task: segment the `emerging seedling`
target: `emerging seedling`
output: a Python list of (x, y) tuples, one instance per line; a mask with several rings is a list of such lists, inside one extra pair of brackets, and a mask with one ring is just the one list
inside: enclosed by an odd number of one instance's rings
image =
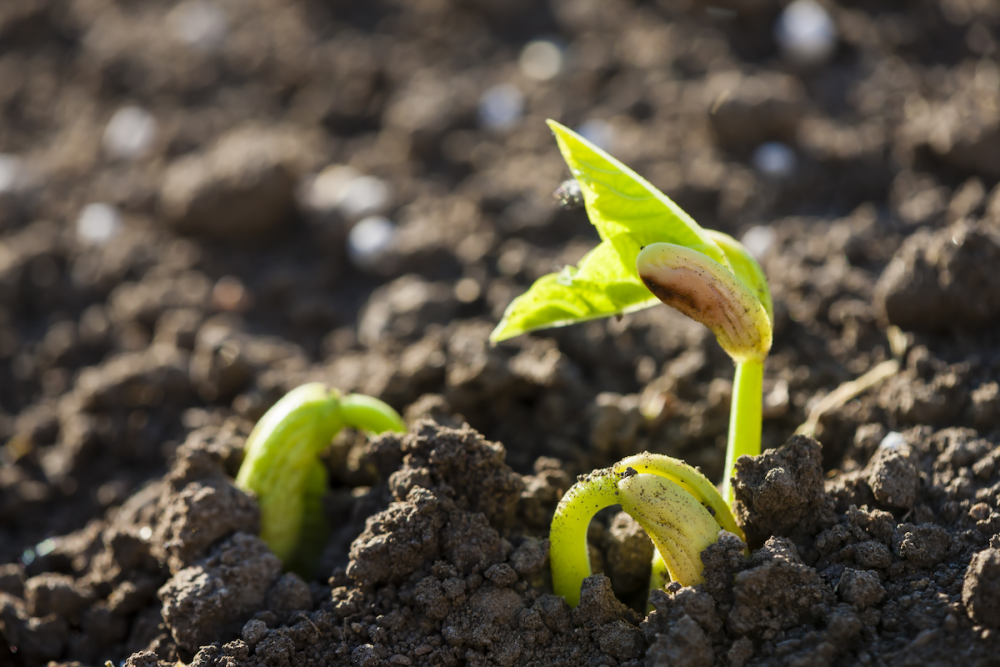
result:
[(731, 476), (738, 456), (759, 454), (762, 423), (762, 390), (764, 361), (772, 344), (771, 302), (766, 280), (756, 261), (732, 238), (715, 232), (712, 237), (725, 249), (731, 265), (743, 260), (755, 282), (747, 284), (725, 266), (697, 251), (670, 243), (654, 243), (640, 250), (636, 262), (637, 272), (645, 285), (662, 301), (709, 328), (721, 346), (736, 363), (723, 487), (726, 498), (732, 503)]
[(581, 583), (591, 574), (587, 541), (588, 526), (596, 513), (609, 506), (619, 505), (644, 528), (656, 547), (652, 581), (661, 587), (667, 577), (684, 585), (693, 585), (702, 581), (703, 566), (699, 554), (718, 539), (719, 531), (724, 529), (742, 537), (742, 533), (719, 492), (704, 475), (682, 461), (662, 455), (644, 453), (624, 459), (610, 468), (593, 472), (579, 481), (562, 497), (553, 519), (550, 535), (550, 558), (555, 593), (564, 596), (573, 608), (579, 604)]
[(389, 406), (376, 398), (357, 394), (344, 396), (320, 383), (310, 383), (292, 390), (267, 411), (255, 426), (246, 443), (246, 454), (236, 479), (236, 485), (243, 490), (255, 492), (261, 511), (261, 537), (288, 568), (300, 572), (309, 570), (325, 540), (326, 527), (321, 501), (327, 487), (327, 472), (319, 456), (343, 427), (348, 426), (377, 434), (386, 431), (406, 431), (400, 416)]
[(731, 502), (730, 480), (737, 456), (760, 454), (763, 364), (772, 342), (772, 306), (767, 281), (759, 264), (738, 241), (720, 232), (704, 229), (660, 191), (611, 156), (558, 123), (549, 121), (563, 156), (579, 186), (588, 215), (602, 241), (577, 264), (541, 278), (526, 292), (512, 302), (490, 338), (494, 343), (537, 329), (571, 324), (643, 309), (662, 301), (709, 327), (736, 364), (724, 482), (724, 496)]

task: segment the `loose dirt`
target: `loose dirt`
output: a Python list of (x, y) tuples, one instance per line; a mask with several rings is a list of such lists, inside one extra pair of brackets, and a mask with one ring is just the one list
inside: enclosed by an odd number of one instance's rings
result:
[[(0, 9), (0, 665), (310, 665), (870, 665), (996, 664), (1000, 626), (1000, 281), (1000, 69), (996, 57), (1000, 14), (989, 2), (824, 3), (839, 36), (829, 60), (809, 66), (788, 61), (773, 34), (782, 3), (554, 0), (550, 2), (238, 0), (22, 0)], [(736, 511), (751, 549), (729, 535), (705, 552), (706, 583), (645, 596), (650, 544), (627, 514), (602, 512), (589, 531), (594, 570), (574, 611), (550, 591), (547, 536), (551, 512), (577, 475), (645, 450), (682, 457), (716, 480), (722, 475), (733, 366), (706, 330), (664, 307), (489, 345), (487, 336), (509, 302), (539, 276), (576, 261), (598, 241), (583, 212), (558, 206), (551, 193), (569, 176), (543, 121), (547, 116), (591, 133), (704, 224), (742, 238), (760, 257), (775, 296), (774, 347), (765, 367), (764, 455), (739, 462)], [(332, 483), (323, 502), (332, 531), (315, 574), (287, 574), (259, 538), (257, 502), (232, 485), (254, 421), (285, 392), (309, 380), (381, 397), (405, 414), (411, 432), (372, 440), (344, 432), (324, 455)], [(822, 397), (894, 356), (901, 371), (819, 419), (814, 439), (792, 435)], [(524, 44), (552, 38), (563, 56), (559, 75), (540, 81), (518, 65)], [(348, 250), (361, 221), (392, 236), (373, 256)], [(156, 130), (138, 149), (114, 134), (146, 112)], [(770, 141), (792, 150), (792, 169), (767, 171), (758, 151)], [(480, 105), (500, 98), (522, 102), (508, 126)]]

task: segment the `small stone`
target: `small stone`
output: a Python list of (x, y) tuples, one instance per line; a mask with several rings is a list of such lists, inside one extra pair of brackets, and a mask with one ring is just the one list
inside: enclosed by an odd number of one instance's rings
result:
[(392, 198), (392, 192), (388, 185), (382, 180), (372, 176), (359, 176), (346, 183), (338, 199), (337, 205), (348, 218), (355, 219), (383, 212), (389, 208)]
[(795, 171), (797, 167), (797, 157), (793, 149), (781, 142), (767, 142), (758, 146), (753, 153), (752, 160), (755, 168), (766, 177), (778, 180), (790, 177)]
[(141, 157), (147, 154), (155, 141), (157, 134), (157, 123), (155, 117), (145, 109), (137, 106), (127, 106), (121, 108), (113, 115), (105, 129), (103, 137), (103, 148), (111, 157), (127, 159), (133, 159)]
[(766, 226), (753, 226), (741, 237), (741, 242), (744, 246), (753, 256), (759, 260), (763, 259), (774, 245), (776, 241), (776, 233), (773, 228)]
[(540, 81), (547, 81), (553, 79), (561, 73), (564, 61), (562, 49), (552, 41), (546, 40), (535, 40), (525, 45), (521, 52), (519, 59), (519, 67), (522, 74), (528, 78)]
[(242, 630), (241, 635), (243, 641), (250, 645), (258, 643), (266, 634), (268, 630), (267, 626), (262, 620), (256, 619), (252, 619), (245, 624)]
[(910, 452), (908, 446), (895, 450), (886, 450), (881, 448), (869, 464), (868, 483), (878, 502), (886, 507), (910, 508), (916, 500), (920, 482), (919, 472), (910, 458)]
[(505, 587), (515, 584), (518, 578), (517, 574), (511, 566), (505, 563), (498, 563), (487, 569), (484, 576), (498, 586)]
[(880, 602), (885, 597), (885, 591), (876, 572), (846, 568), (842, 574), (838, 588), (838, 592), (843, 600), (854, 605), (856, 609), (862, 610)]
[(89, 603), (90, 597), (87, 591), (79, 588), (73, 578), (68, 575), (53, 573), (45, 573), (29, 579), (25, 582), (24, 595), (29, 613), (34, 617), (42, 617), (52, 614), (67, 616), (77, 613)]
[(19, 563), (11, 563), (0, 565), (0, 593), (7, 593), (16, 597), (23, 597), (24, 593), (25, 571), (24, 566)]
[(878, 446), (879, 449), (886, 450), (894, 450), (906, 444), (905, 436), (898, 432), (890, 432), (885, 435)]
[(289, 221), (294, 208), (296, 184), (300, 171), (310, 159), (313, 149), (311, 140), (295, 131), (266, 128), (247, 125), (231, 130), (221, 137), (205, 151), (184, 156), (174, 161), (165, 172), (160, 193), (160, 202), (164, 216), (177, 231), (220, 240), (244, 243), (257, 241), (275, 232)]
[(235, 276), (222, 276), (212, 289), (211, 297), (212, 305), (222, 311), (235, 312), (244, 312), (252, 306), (253, 298), (240, 279)]
[(312, 610), (312, 597), (308, 584), (298, 575), (292, 572), (288, 572), (281, 576), (268, 591), (266, 597), (266, 605), (268, 609), (277, 612), (308, 611)]
[(974, 623), (994, 628), (1000, 628), (1000, 550), (989, 548), (974, 555), (965, 574), (962, 591), (962, 599), (969, 617)]
[(387, 218), (380, 216), (372, 216), (359, 221), (349, 232), (347, 241), (349, 258), (356, 267), (365, 270), (372, 271), (377, 269), (380, 261), (387, 255), (393, 244), (396, 233), (396, 226)]
[(522, 575), (531, 575), (541, 570), (548, 564), (549, 546), (548, 541), (540, 542), (533, 538), (526, 538), (524, 542), (511, 554), (510, 561), (515, 572)]
[(482, 126), (490, 130), (501, 131), (510, 129), (521, 119), (524, 109), (524, 97), (518, 88), (510, 84), (498, 84), (485, 91), (479, 101), (479, 119)]
[(76, 222), (76, 230), (78, 238), (85, 243), (92, 245), (104, 245), (116, 237), (123, 227), (121, 214), (116, 207), (103, 203), (92, 203), (83, 208)]
[(24, 184), (25, 178), (25, 170), (23, 160), (15, 155), (5, 154), (0, 154), (0, 195), (16, 192)]
[(371, 644), (358, 645), (352, 652), (351, 657), (351, 663), (356, 667), (377, 667), (381, 661), (376, 652), (375, 647)]
[(892, 559), (892, 555), (887, 546), (878, 541), (870, 540), (854, 545), (854, 560), (860, 566), (866, 568), (887, 568), (891, 565)]
[(823, 63), (832, 55), (837, 43), (837, 31), (836, 26), (824, 7), (814, 0), (796, 0), (785, 8), (779, 17), (775, 27), (775, 38), (786, 57), (797, 64), (810, 65)]
[(170, 20), (175, 36), (181, 41), (199, 50), (209, 52), (218, 50), (224, 43), (228, 34), (228, 18), (225, 12), (218, 4), (204, 0), (189, 0), (176, 8), (170, 15)]

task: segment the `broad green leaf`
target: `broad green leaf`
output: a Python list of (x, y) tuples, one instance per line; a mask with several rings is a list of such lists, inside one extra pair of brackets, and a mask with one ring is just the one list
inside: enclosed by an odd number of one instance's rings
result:
[[(554, 121), (548, 121), (564, 158), (581, 188), (589, 217), (603, 242), (582, 259), (577, 267), (566, 267), (562, 272), (545, 276), (510, 304), (502, 320), (491, 335), (491, 341), (497, 342), (538, 329), (564, 325), (639, 310), (659, 303), (639, 279), (635, 266), (636, 257), (643, 246), (659, 242), (672, 243), (700, 252), (727, 268), (731, 268), (730, 257), (741, 267), (736, 275), (749, 277), (754, 293), (760, 293), (755, 266), (762, 280), (763, 276), (756, 264), (748, 264), (735, 247), (731, 253), (715, 242), (718, 237), (729, 246), (737, 242), (724, 235), (719, 236), (702, 228), (671, 200), (626, 166), (582, 137)], [(770, 310), (770, 299), (765, 280), (762, 302)]]
[(561, 152), (572, 174), (580, 184), (589, 218), (597, 229), (601, 239), (611, 243), (621, 256), (622, 262), (626, 267), (633, 267), (639, 247), (657, 242), (666, 242), (692, 248), (728, 267), (726, 255), (697, 223), (670, 199), (633, 171), (598, 147), (557, 122), (549, 120), (548, 124), (555, 136)]
[(773, 325), (773, 304), (768, 282), (761, 266), (743, 244), (727, 234), (714, 230), (706, 230), (718, 246), (725, 252), (733, 272), (759, 299)]
[(499, 342), (537, 329), (561, 326), (642, 309), (660, 303), (638, 278), (633, 264), (626, 267), (614, 247), (605, 241), (584, 256), (577, 267), (567, 266), (561, 272), (546, 275), (534, 283), (528, 291), (515, 299), (508, 307), (503, 318), (489, 338), (493, 342)]

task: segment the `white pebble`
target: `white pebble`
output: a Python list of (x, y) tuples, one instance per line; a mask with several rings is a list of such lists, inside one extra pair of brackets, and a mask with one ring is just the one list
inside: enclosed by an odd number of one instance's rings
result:
[(360, 176), (348, 182), (342, 191), (338, 206), (345, 215), (350, 218), (359, 218), (377, 213), (384, 212), (389, 206), (391, 202), (391, 191), (388, 185), (380, 179), (372, 176)]
[(204, 0), (189, 0), (176, 8), (171, 15), (174, 33), (178, 39), (187, 44), (202, 51), (216, 51), (222, 47), (228, 35), (228, 19), (224, 10), (215, 3)]
[(94, 245), (102, 245), (108, 242), (118, 234), (122, 227), (122, 217), (119, 211), (113, 206), (103, 203), (92, 203), (83, 208), (76, 222), (77, 236), (84, 242)]
[(106, 152), (113, 157), (128, 159), (138, 158), (148, 153), (157, 136), (157, 123), (153, 115), (141, 107), (133, 106), (126, 106), (118, 110), (112, 117), (106, 127), (103, 137), (103, 145)]
[(485, 91), (479, 101), (479, 117), (481, 125), (490, 130), (505, 130), (514, 126), (522, 117), (524, 109), (524, 98), (521, 92), (514, 86), (510, 84), (498, 84)]
[(346, 217), (352, 220), (386, 212), (392, 204), (392, 190), (386, 182), (376, 177), (361, 175), (351, 167), (340, 165), (333, 165), (326, 168), (306, 184), (302, 195), (305, 205), (313, 211), (322, 212), (338, 210)]
[(7, 194), (15, 192), (21, 188), (24, 183), (25, 177), (25, 172), (23, 160), (15, 155), (7, 154), (0, 154), (0, 194)]
[(763, 258), (774, 245), (776, 238), (776, 233), (770, 226), (755, 226), (748, 229), (740, 241), (750, 254), (759, 260)]
[(522, 50), (519, 59), (519, 66), (523, 75), (531, 79), (542, 81), (551, 80), (561, 73), (564, 60), (562, 50), (553, 41), (543, 40), (536, 40), (528, 43)]
[(819, 64), (827, 60), (835, 50), (837, 39), (837, 29), (832, 19), (824, 7), (814, 0), (795, 0), (784, 9), (777, 21), (775, 28), (775, 37), (785, 56), (794, 62), (805, 65)]
[(365, 270), (371, 270), (376, 268), (379, 262), (391, 248), (396, 232), (396, 227), (390, 220), (382, 216), (372, 216), (359, 221), (349, 232), (347, 242), (349, 257), (354, 265)]
[(781, 142), (767, 142), (758, 146), (753, 153), (752, 161), (756, 169), (767, 177), (778, 179), (783, 179), (789, 177), (795, 172), (797, 165), (797, 156), (793, 149)]
[(902, 434), (898, 432), (889, 432), (881, 441), (878, 448), (884, 450), (894, 450), (906, 444), (906, 440)]
[(350, 167), (342, 165), (330, 165), (311, 178), (306, 186), (304, 194), (305, 201), (309, 208), (319, 211), (329, 211), (337, 208), (349, 183), (360, 176), (356, 170)]
[(609, 122), (599, 119), (591, 119), (583, 123), (574, 130), (593, 144), (605, 151), (611, 151), (614, 144), (614, 130)]

